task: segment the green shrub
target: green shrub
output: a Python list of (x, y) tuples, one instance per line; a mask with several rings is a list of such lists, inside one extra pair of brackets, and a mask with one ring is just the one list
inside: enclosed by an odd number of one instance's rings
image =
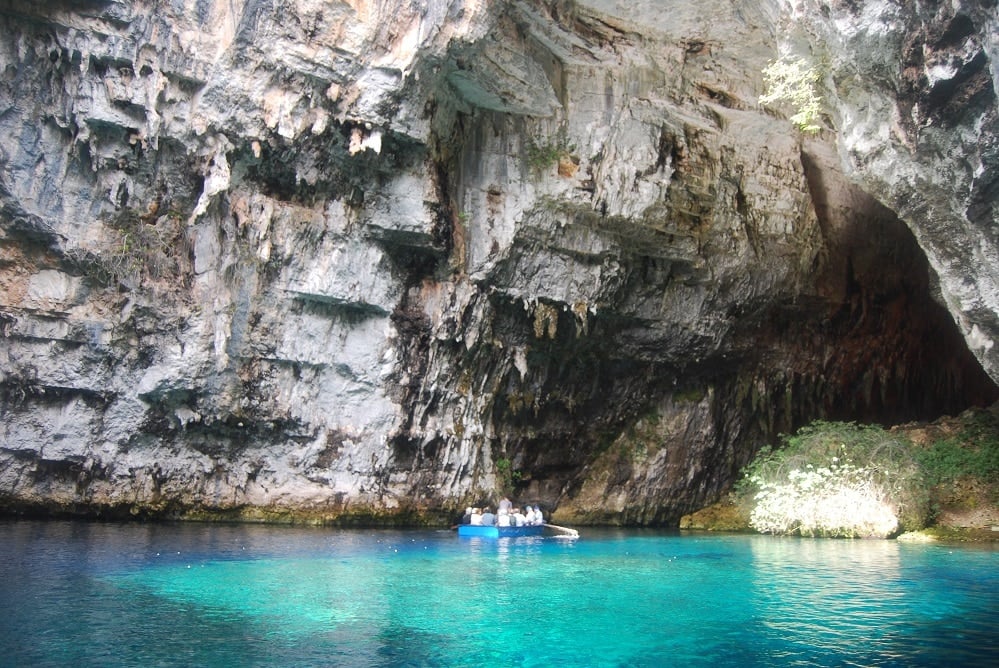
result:
[(952, 483), (965, 478), (973, 478), (987, 482), (999, 480), (999, 423), (991, 413), (984, 412), (974, 415), (956, 435), (937, 440), (915, 454), (927, 483), (933, 486)]
[[(780, 449), (765, 448), (744, 470), (735, 495), (754, 528), (765, 533), (839, 536), (890, 535), (898, 531), (924, 528), (937, 505), (964, 501), (977, 502), (976, 493), (985, 492), (987, 502), (999, 503), (999, 417), (987, 410), (961, 416), (958, 430), (925, 446), (914, 444), (903, 434), (851, 423), (816, 422), (800, 430), (794, 437), (784, 437)], [(897, 528), (891, 529), (892, 518), (897, 519)]]
[(573, 152), (574, 148), (569, 142), (564, 129), (558, 132), (556, 136), (538, 140), (532, 137), (528, 137), (525, 143), (528, 165), (534, 172), (542, 172), (557, 164), (562, 158), (567, 157)]
[(959, 438), (949, 438), (933, 442), (928, 448), (918, 454), (917, 458), (921, 466), (926, 473), (928, 484), (935, 485), (963, 477), (980, 466), (979, 453), (966, 448)]
[(509, 494), (513, 492), (515, 484), (521, 480), (522, 475), (520, 471), (512, 469), (512, 463), (507, 457), (500, 457), (495, 463), (498, 486), (501, 493)]

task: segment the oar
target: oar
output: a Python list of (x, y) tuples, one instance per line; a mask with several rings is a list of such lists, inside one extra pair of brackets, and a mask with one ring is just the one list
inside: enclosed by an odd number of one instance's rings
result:
[(548, 523), (543, 526), (559, 531), (561, 535), (568, 537), (575, 538), (579, 538), (579, 533), (577, 530)]

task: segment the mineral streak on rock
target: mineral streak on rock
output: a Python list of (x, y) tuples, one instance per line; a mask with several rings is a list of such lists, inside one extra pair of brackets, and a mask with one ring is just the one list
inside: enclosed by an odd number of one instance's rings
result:
[[(999, 399), (999, 293), (995, 288), (998, 21), (993, 1), (922, 3), (754, 0), (660, 1), (220, 1), (1, 0), (0, 31), (0, 507), (10, 511), (341, 522), (447, 522), (455, 510), (505, 491), (538, 501), (566, 521), (669, 525), (717, 498), (759, 446), (817, 417), (893, 422), (935, 417)], [(804, 136), (785, 119), (793, 110), (760, 108), (764, 67), (779, 56), (802, 57), (820, 67), (825, 130)]]

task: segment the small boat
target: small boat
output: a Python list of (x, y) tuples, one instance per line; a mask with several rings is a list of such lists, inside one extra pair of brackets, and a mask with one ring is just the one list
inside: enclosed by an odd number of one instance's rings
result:
[(458, 537), (479, 537), (496, 538), (530, 536), (541, 536), (548, 530), (557, 538), (563, 538), (576, 539), (580, 537), (577, 530), (547, 523), (534, 525), (516, 526), (480, 525), (462, 524), (458, 525)]
[(496, 538), (509, 537), (538, 536), (543, 535), (546, 525), (505, 526), (461, 524), (458, 527), (458, 537), (479, 537)]

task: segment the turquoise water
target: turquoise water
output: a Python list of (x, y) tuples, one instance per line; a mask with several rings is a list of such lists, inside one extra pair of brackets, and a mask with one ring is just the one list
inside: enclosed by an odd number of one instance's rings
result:
[(811, 665), (878, 666), (996, 665), (999, 654), (999, 552), (992, 548), (901, 544), (891, 541), (848, 541), (586, 529), (578, 542), (547, 538), (459, 539), (450, 531), (346, 531), (255, 526), (106, 524), (10, 521), (0, 523), (0, 666), (780, 666)]

